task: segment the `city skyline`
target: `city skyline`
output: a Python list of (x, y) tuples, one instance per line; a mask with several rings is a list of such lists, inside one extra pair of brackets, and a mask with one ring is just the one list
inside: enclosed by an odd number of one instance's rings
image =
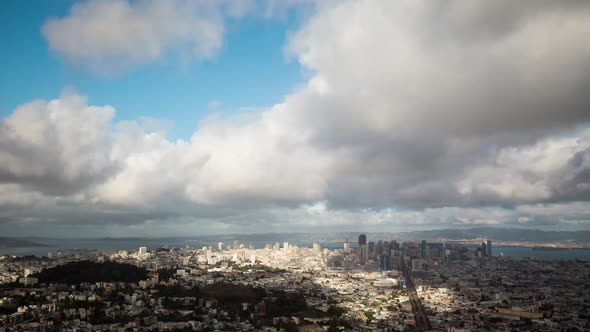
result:
[(448, 1), (443, 4), (411, 1), (321, 1), (97, 0), (33, 2), (11, 0), (1, 3), (0, 22), (4, 45), (0, 54), (0, 232), (4, 237), (140, 237), (283, 232), (392, 232), (489, 226), (496, 227), (571, 231), (590, 230), (590, 100), (585, 87), (590, 85), (589, 45), (584, 38), (590, 31), (590, 3), (583, 1)]

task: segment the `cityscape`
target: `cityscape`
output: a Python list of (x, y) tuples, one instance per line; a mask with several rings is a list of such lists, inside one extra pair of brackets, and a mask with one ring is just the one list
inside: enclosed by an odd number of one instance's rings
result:
[(432, 332), (527, 331), (590, 332), (590, 21), (590, 0), (1, 0), (0, 5), (0, 332), (131, 332), (154, 331), (380, 332), (401, 331)]
[(252, 243), (229, 242), (201, 248), (141, 247), (136, 249), (107, 252), (83, 249), (50, 252), (45, 256), (0, 256), (0, 331), (329, 331), (472, 331), (487, 330), (582, 331), (590, 328), (590, 261), (538, 259), (493, 256), (493, 242), (488, 239), (477, 246), (454, 243), (375, 241), (362, 234), (356, 239), (346, 240), (340, 248), (329, 249), (316, 242), (309, 248), (278, 241), (256, 249)]

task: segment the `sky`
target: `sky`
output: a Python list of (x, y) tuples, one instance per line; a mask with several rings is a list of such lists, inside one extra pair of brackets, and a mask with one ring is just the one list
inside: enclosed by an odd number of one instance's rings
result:
[(586, 1), (510, 0), (486, 1), (450, 0), (442, 2), (403, 0), (85, 0), (25, 1), (9, 0), (0, 4), (0, 231), (3, 236), (97, 237), (108, 236), (165, 236), (237, 233), (367, 231), (395, 231), (486, 226), (530, 228), (549, 230), (590, 230), (590, 216), (590, 45), (585, 40), (590, 31), (590, 3)]

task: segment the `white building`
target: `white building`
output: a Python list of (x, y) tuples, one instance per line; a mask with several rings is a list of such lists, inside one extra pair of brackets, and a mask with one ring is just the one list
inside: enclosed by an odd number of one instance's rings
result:
[(343, 246), (344, 251), (345, 253), (349, 253), (350, 251), (350, 242), (349, 244), (348, 240), (346, 240)]
[(139, 254), (142, 255), (146, 255), (147, 253), (147, 247), (140, 247), (139, 250)]

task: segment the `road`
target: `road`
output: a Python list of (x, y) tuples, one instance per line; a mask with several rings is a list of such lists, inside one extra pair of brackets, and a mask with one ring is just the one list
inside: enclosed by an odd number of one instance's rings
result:
[(402, 259), (400, 264), (403, 273), (406, 280), (406, 285), (412, 308), (416, 321), (416, 327), (421, 330), (425, 331), (432, 330), (431, 325), (426, 314), (423, 306), (418, 295), (414, 284), (412, 280), (409, 272), (406, 266), (404, 259)]

